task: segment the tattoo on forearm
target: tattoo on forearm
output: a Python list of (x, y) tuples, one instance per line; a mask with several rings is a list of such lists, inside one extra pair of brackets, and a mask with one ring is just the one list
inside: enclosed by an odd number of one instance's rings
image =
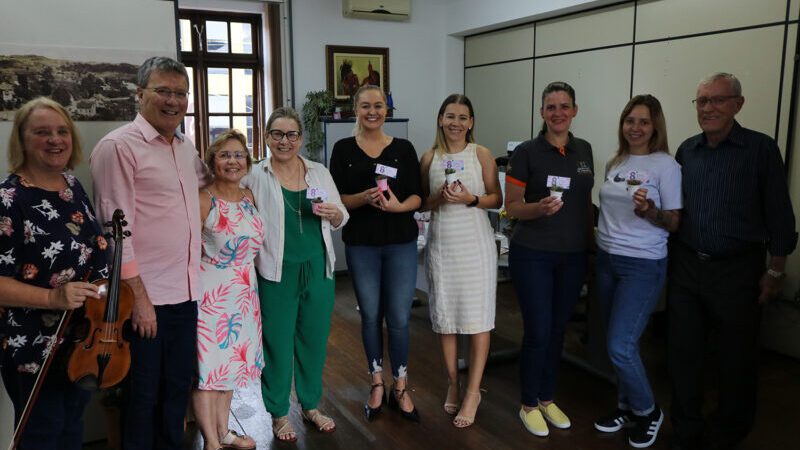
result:
[(654, 216), (648, 216), (648, 220), (654, 225), (668, 230), (671, 228), (673, 220), (673, 215), (667, 212), (662, 209), (657, 208)]

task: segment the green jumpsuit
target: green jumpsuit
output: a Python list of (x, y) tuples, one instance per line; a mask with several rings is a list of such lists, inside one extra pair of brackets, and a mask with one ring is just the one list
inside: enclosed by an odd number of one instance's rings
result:
[[(324, 243), (321, 232), (321, 218), (313, 214), (310, 200), (306, 198), (306, 189), (299, 192), (288, 190), (282, 187), (285, 214), (284, 227), (284, 248), (281, 280), (277, 283), (258, 276), (258, 282), (261, 312), (265, 367), (261, 375), (263, 401), (268, 412), (275, 417), (287, 416), (289, 408), (293, 371), (297, 398), (303, 410), (315, 409), (322, 394), (322, 376), (334, 302), (334, 280), (326, 278), (326, 257)], [(303, 209), (298, 215), (298, 206)]]

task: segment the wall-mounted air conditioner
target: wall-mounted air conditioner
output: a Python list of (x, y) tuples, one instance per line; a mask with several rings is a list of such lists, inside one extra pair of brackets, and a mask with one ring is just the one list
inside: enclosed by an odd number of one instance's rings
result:
[(343, 15), (347, 17), (366, 18), (377, 20), (409, 20), (410, 16), (410, 12), (411, 0), (342, 0), (343, 8)]

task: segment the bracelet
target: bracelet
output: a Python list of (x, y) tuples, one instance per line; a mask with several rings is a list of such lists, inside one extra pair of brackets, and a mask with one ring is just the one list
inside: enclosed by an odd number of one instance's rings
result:
[(767, 269), (767, 274), (776, 279), (781, 280), (786, 277), (786, 273), (777, 271), (770, 268)]
[(479, 198), (476, 194), (474, 197), (474, 200), (466, 205), (468, 207), (474, 207), (478, 205), (479, 201)]

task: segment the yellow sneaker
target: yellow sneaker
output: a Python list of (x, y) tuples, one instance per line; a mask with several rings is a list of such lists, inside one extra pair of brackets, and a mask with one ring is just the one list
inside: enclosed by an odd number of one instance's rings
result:
[(545, 406), (540, 402), (538, 405), (543, 416), (549, 423), (558, 428), (563, 429), (569, 428), (572, 425), (569, 419), (555, 403), (551, 403)]
[(537, 436), (544, 437), (549, 435), (549, 429), (539, 409), (533, 409), (527, 413), (526, 413), (522, 407), (519, 412), (519, 416), (527, 430), (531, 433)]

